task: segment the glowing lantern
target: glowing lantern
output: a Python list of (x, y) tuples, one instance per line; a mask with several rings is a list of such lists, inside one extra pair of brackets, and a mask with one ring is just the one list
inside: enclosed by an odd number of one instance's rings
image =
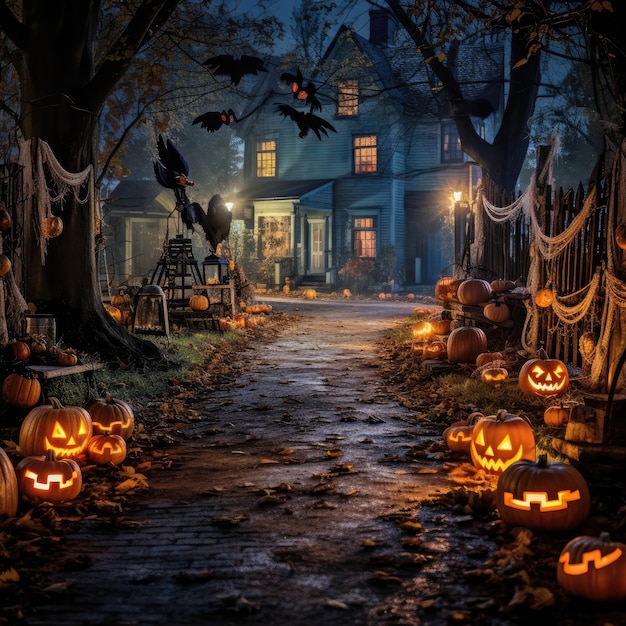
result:
[(87, 454), (90, 460), (97, 464), (104, 464), (111, 463), (116, 464), (121, 462), (126, 458), (127, 452), (126, 442), (122, 436), (111, 434), (104, 434), (100, 435), (94, 435), (89, 442), (87, 448)]
[(428, 339), (433, 333), (433, 328), (430, 322), (426, 321), (422, 321), (414, 325), (412, 331), (413, 338), (416, 340), (421, 340)]
[(63, 406), (57, 398), (51, 396), (49, 404), (35, 407), (27, 414), (21, 426), (19, 436), (19, 443), (20, 453), (24, 456), (31, 456), (44, 455), (50, 450), (54, 451), (57, 459), (76, 458), (85, 453), (87, 445), (92, 435), (92, 420), (86, 409), (76, 406)]
[(626, 600), (626, 544), (611, 541), (609, 533), (602, 532), (599, 537), (585, 536), (579, 536), (568, 542), (561, 552), (557, 566), (557, 581), (563, 589), (573, 595), (591, 600), (609, 602)]
[(473, 412), (468, 416), (466, 420), (461, 420), (453, 423), (443, 431), (443, 437), (446, 444), (452, 451), (470, 454), (470, 446), (476, 421), (485, 415), (479, 412)]
[(76, 461), (72, 459), (57, 459), (53, 450), (48, 450), (45, 456), (28, 456), (20, 461), (16, 467), (19, 491), (26, 498), (35, 502), (47, 501), (56, 503), (74, 499), (78, 496), (82, 488), (82, 473)]
[(538, 291), (534, 299), (535, 303), (538, 307), (545, 308), (550, 307), (554, 299), (554, 294), (552, 290), (548, 288), (545, 288)]
[(512, 464), (499, 476), (496, 494), (496, 503), (501, 519), (512, 527), (518, 525), (538, 531), (559, 532), (576, 528), (586, 520), (590, 512), (590, 493), (587, 483), (581, 473), (569, 463), (556, 462), (548, 463), (546, 454), (541, 454), (537, 461), (521, 460)]
[(120, 435), (126, 440), (132, 435), (134, 427), (134, 413), (132, 408), (127, 402), (113, 397), (108, 393), (104, 398), (94, 398), (87, 403), (86, 408), (91, 417), (93, 433), (94, 435), (105, 434), (113, 434)]
[(565, 363), (557, 359), (549, 359), (543, 349), (539, 350), (538, 358), (528, 360), (522, 366), (518, 378), (518, 383), (521, 390), (528, 395), (542, 396), (546, 397), (557, 396), (561, 395), (567, 392), (569, 385), (569, 375)]
[(484, 416), (478, 420), (474, 428), (470, 448), (470, 453), (474, 466), (494, 474), (500, 474), (512, 464), (522, 459), (535, 460), (535, 442), (533, 430), (527, 421), (521, 417), (510, 414), (504, 409), (500, 409), (496, 415)]

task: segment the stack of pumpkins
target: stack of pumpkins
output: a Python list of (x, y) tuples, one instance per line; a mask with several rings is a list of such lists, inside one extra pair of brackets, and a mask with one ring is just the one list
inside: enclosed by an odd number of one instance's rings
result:
[(229, 316), (219, 318), (219, 326), (221, 331), (234, 330), (245, 328), (252, 328), (262, 324), (266, 321), (268, 315), (274, 311), (272, 305), (265, 303), (256, 303), (248, 304), (241, 302), (239, 305), (240, 312), (235, 314), (232, 318)]
[[(466, 420), (455, 422), (443, 431), (443, 437), (450, 450), (470, 455), (473, 465), (496, 478), (496, 507), (501, 520), (510, 527), (524, 527), (540, 533), (565, 533), (579, 528), (589, 517), (591, 510), (591, 497), (587, 481), (578, 469), (569, 463), (557, 461), (549, 462), (545, 453), (537, 457), (533, 430), (527, 420), (501, 409), (494, 415), (486, 416), (478, 412), (470, 414)], [(626, 599), (626, 578), (623, 571), (626, 566), (626, 544), (612, 541), (608, 532), (602, 532), (597, 536), (579, 535), (567, 541), (560, 554), (556, 569), (556, 578), (559, 585), (570, 594), (597, 601), (622, 601)]]
[(16, 514), (20, 496), (32, 503), (46, 502), (59, 503), (77, 498), (83, 487), (81, 466), (89, 462), (99, 465), (121, 463), (127, 456), (127, 442), (134, 430), (134, 412), (128, 403), (108, 395), (103, 398), (92, 398), (84, 407), (64, 405), (56, 398), (50, 398), (50, 403), (33, 407), (23, 420), (19, 434), (19, 452), (22, 458), (14, 468), (6, 452), (0, 448), (0, 512), (12, 517)]

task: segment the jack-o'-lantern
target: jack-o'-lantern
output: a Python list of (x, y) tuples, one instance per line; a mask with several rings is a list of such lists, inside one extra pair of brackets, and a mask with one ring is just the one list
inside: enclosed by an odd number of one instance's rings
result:
[(4, 450), (0, 447), (0, 515), (6, 515), (9, 517), (14, 517), (18, 509), (19, 497), (19, 493), (17, 479), (13, 464)]
[(426, 359), (436, 359), (444, 357), (447, 355), (447, 346), (446, 342), (437, 340), (425, 344), (423, 352), (423, 357)]
[(108, 394), (103, 398), (93, 398), (87, 403), (86, 408), (91, 417), (93, 433), (94, 435), (105, 434), (114, 434), (122, 436), (125, 440), (129, 439), (133, 432), (135, 422), (133, 408), (126, 402)]
[(538, 358), (530, 359), (523, 364), (520, 370), (518, 378), (518, 383), (521, 391), (528, 395), (548, 397), (563, 395), (567, 392), (569, 385), (569, 375), (565, 363), (558, 359), (549, 359), (543, 349), (539, 349)]
[(542, 308), (546, 308), (551, 306), (554, 299), (554, 295), (553, 291), (549, 288), (544, 288), (539, 290), (535, 296), (534, 301), (537, 306)]
[(453, 423), (443, 431), (443, 437), (445, 442), (450, 450), (463, 453), (470, 454), (470, 446), (475, 425), (478, 419), (485, 416), (479, 412), (473, 412), (468, 416), (466, 420), (461, 420)]
[(462, 326), (451, 331), (447, 341), (448, 361), (456, 363), (475, 363), (477, 356), (487, 351), (487, 338), (485, 333), (480, 327), (466, 326)]
[(71, 458), (76, 459), (85, 453), (87, 445), (92, 435), (92, 419), (86, 409), (76, 406), (63, 406), (58, 398), (50, 397), (50, 404), (42, 405), (33, 408), (24, 419), (21, 426), (19, 436), (19, 448), (22, 456), (33, 456), (44, 455), (50, 450), (54, 451), (57, 459)]
[(606, 602), (623, 601), (626, 597), (626, 544), (612, 541), (608, 532), (601, 532), (599, 537), (589, 536), (578, 536), (568, 542), (561, 552), (557, 566), (557, 581), (562, 588), (569, 593), (589, 600)]
[(413, 326), (412, 331), (413, 338), (417, 340), (423, 339), (427, 339), (433, 335), (433, 328), (431, 323), (427, 321), (419, 322)]
[(82, 474), (78, 463), (72, 459), (57, 459), (53, 450), (48, 450), (45, 456), (27, 456), (17, 464), (16, 471), (19, 492), (27, 499), (36, 503), (43, 501), (56, 503), (71, 500), (78, 496), (82, 488)]
[(497, 388), (508, 381), (508, 370), (503, 367), (490, 366), (481, 371), (481, 381), (491, 387)]
[(478, 420), (474, 428), (470, 448), (470, 453), (474, 466), (489, 473), (500, 474), (512, 464), (522, 459), (535, 460), (535, 440), (533, 431), (529, 423), (521, 417), (509, 413), (503, 409), (499, 409), (496, 415), (484, 416)]
[(499, 476), (496, 493), (496, 503), (501, 519), (511, 526), (522, 526), (538, 531), (557, 532), (575, 529), (586, 520), (590, 512), (590, 493), (586, 480), (576, 468), (568, 463), (547, 461), (547, 455), (541, 454), (536, 462), (528, 460), (521, 460), (512, 464)]
[(416, 356), (422, 356), (424, 352), (425, 347), (429, 344), (427, 341), (420, 340), (418, 341), (413, 341), (411, 344), (411, 349), (412, 353)]
[(97, 464), (106, 464), (108, 463), (117, 464), (121, 462), (126, 458), (127, 452), (126, 442), (123, 437), (113, 434), (104, 434), (100, 435), (94, 435), (89, 442), (87, 448), (87, 455), (90, 460)]

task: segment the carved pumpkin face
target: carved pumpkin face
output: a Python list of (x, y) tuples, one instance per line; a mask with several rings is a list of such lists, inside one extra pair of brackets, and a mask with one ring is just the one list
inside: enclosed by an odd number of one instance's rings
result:
[(561, 395), (567, 392), (569, 385), (569, 376), (566, 364), (557, 359), (539, 358), (527, 360), (520, 370), (518, 381), (521, 390), (528, 395), (532, 395), (548, 397)]
[(612, 542), (608, 533), (602, 532), (599, 537), (581, 536), (572, 539), (561, 552), (557, 566), (557, 580), (561, 587), (573, 595), (596, 601), (621, 601), (626, 599), (626, 545), (619, 542)]
[(72, 458), (77, 458), (84, 454), (88, 443), (92, 435), (92, 422), (89, 413), (83, 408), (75, 406), (63, 406), (57, 398), (50, 398), (51, 404), (34, 407), (25, 418), (20, 429), (19, 440), (20, 453), (24, 456), (34, 456), (46, 454), (49, 450), (54, 451), (57, 459)]
[(534, 300), (536, 305), (542, 308), (546, 308), (551, 306), (554, 299), (554, 295), (552, 290), (548, 288), (545, 288), (538, 291), (536, 295)]
[(488, 367), (481, 372), (481, 381), (486, 384), (492, 387), (498, 387), (504, 383), (508, 380), (508, 372), (506, 368), (498, 367)]
[(521, 460), (509, 466), (499, 477), (496, 493), (496, 503), (501, 519), (511, 526), (521, 526), (540, 531), (564, 531), (576, 528), (588, 517), (590, 510), (590, 495), (587, 483), (581, 473), (573, 466), (567, 463), (558, 462), (548, 463), (546, 455), (542, 453), (536, 463), (528, 460)]
[(474, 428), (477, 420), (485, 416), (481, 413), (475, 412), (469, 415), (467, 419), (455, 422), (445, 429), (443, 433), (444, 440), (449, 448), (453, 451), (469, 454)]
[(104, 464), (111, 463), (116, 464), (121, 462), (126, 458), (127, 448), (124, 438), (118, 435), (112, 434), (104, 434), (100, 435), (94, 435), (91, 439), (87, 447), (87, 453), (90, 460), (97, 464)]
[(72, 459), (56, 459), (54, 451), (49, 450), (45, 456), (29, 456), (21, 460), (16, 467), (16, 472), (20, 493), (29, 500), (37, 502), (44, 501), (61, 502), (77, 498), (82, 488), (82, 474), (77, 462)]
[(427, 321), (423, 321), (414, 325), (412, 331), (413, 338), (416, 340), (421, 340), (429, 338), (433, 333), (433, 328), (431, 323)]
[(123, 400), (113, 398), (110, 394), (103, 398), (95, 398), (88, 402), (86, 408), (92, 419), (93, 435), (106, 434), (114, 434), (119, 435), (126, 440), (132, 435), (134, 428), (134, 413), (131, 406)]
[(487, 472), (500, 475), (504, 470), (517, 461), (524, 459), (535, 460), (535, 443), (533, 430), (527, 421), (520, 417), (509, 414), (501, 408), (495, 416), (482, 416), (475, 425), (470, 446), (470, 452), (474, 466)]

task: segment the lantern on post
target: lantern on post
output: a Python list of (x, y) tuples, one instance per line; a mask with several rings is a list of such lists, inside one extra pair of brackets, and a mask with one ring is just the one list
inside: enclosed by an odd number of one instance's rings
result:
[(146, 284), (141, 287), (138, 292), (136, 298), (132, 326), (132, 332), (136, 334), (148, 334), (166, 336), (169, 338), (169, 318), (166, 298), (162, 289), (157, 285)]
[(202, 263), (202, 275), (204, 284), (224, 284), (229, 282), (228, 261), (214, 254), (211, 254), (206, 257)]

